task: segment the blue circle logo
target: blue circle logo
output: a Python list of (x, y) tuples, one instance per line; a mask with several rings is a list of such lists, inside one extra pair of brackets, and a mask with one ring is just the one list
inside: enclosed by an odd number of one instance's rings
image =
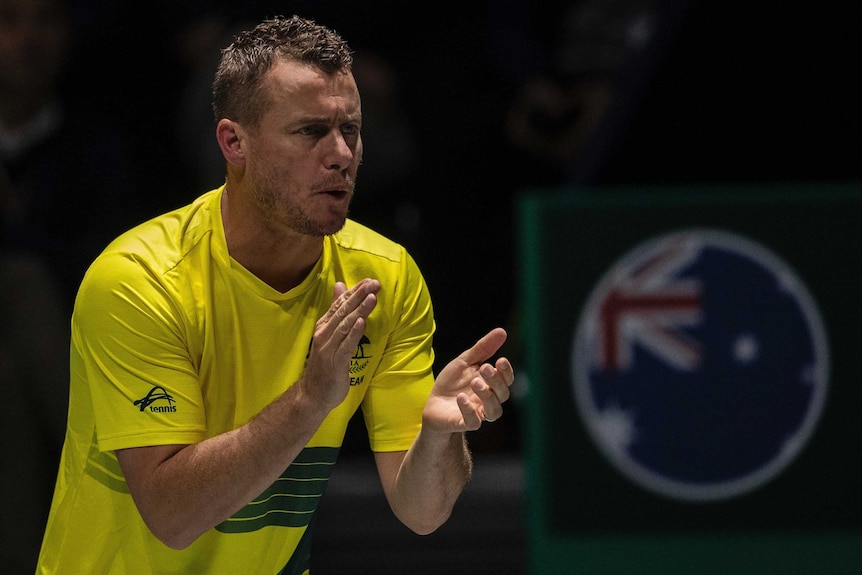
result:
[(782, 472), (801, 452), (815, 429), (825, 403), (829, 374), (828, 342), (820, 313), (802, 281), (786, 263), (758, 243), (729, 232), (707, 229), (692, 229), (670, 233), (645, 242), (616, 262), (596, 285), (578, 320), (571, 359), (575, 402), (589, 434), (612, 465), (634, 483), (654, 493), (679, 500), (706, 501), (732, 498), (759, 488)]

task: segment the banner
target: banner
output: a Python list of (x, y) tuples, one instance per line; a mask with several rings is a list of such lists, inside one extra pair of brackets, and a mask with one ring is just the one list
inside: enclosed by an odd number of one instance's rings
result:
[(527, 443), (528, 556), (531, 574), (715, 574), (862, 573), (862, 499), (856, 493), (862, 482), (862, 371), (860, 363), (862, 272), (857, 268), (862, 248), (862, 186), (562, 190), (525, 194), (519, 201), (520, 299), (528, 382)]

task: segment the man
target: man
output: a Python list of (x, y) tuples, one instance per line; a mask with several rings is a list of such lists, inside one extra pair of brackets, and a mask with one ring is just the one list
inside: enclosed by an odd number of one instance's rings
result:
[(432, 376), (434, 319), (428, 290), (416, 264), (402, 247), (346, 218), (362, 154), (360, 97), (351, 71), (351, 50), (337, 34), (306, 19), (273, 19), (239, 35), (224, 52), (213, 84), (216, 137), (228, 165), (225, 185), (198, 198), (190, 205), (143, 224), (116, 239), (91, 266), (80, 288), (73, 317), (69, 423), (55, 494), (38, 564), (38, 573), (161, 574), (308, 573), (311, 523), (352, 414), (361, 407), (385, 495), (395, 515), (417, 534), (431, 533), (446, 521), (472, 470), (464, 433), (500, 416), (514, 376), (508, 359), (488, 362), (507, 338), (504, 330), (497, 328)]

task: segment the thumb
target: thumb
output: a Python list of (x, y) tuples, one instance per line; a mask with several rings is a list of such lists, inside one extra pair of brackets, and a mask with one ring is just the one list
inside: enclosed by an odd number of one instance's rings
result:
[(462, 353), (458, 358), (465, 362), (467, 365), (478, 364), (486, 360), (495, 354), (507, 339), (507, 332), (502, 328), (498, 327), (493, 329), (480, 339), (470, 348)]

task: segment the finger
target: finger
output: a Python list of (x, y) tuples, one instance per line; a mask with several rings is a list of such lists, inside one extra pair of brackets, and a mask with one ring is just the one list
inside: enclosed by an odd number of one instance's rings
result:
[(333, 301), (337, 300), (343, 294), (347, 291), (346, 283), (342, 282), (336, 282), (334, 285)]
[(495, 396), (499, 403), (503, 403), (509, 399), (510, 395), (510, 387), (514, 379), (509, 362), (504, 357), (497, 360), (497, 367), (486, 364), (482, 365), (479, 371), (480, 375), (488, 386), (490, 390)]
[(482, 377), (476, 377), (471, 382), (471, 388), (474, 392), (481, 403), (477, 410), (480, 414), (480, 420), (490, 422), (497, 420), (503, 414), (502, 402), (506, 400), (500, 400), (495, 389), (490, 386)]
[(466, 394), (462, 393), (457, 396), (457, 403), (462, 415), (465, 427), (469, 430), (475, 430), (480, 428), (483, 420), (482, 415), (474, 404)]
[(342, 317), (342, 310), (349, 310), (353, 305), (353, 301), (341, 307), (335, 316), (336, 321), (330, 321), (327, 325), (330, 337), (339, 343), (339, 350), (348, 352), (352, 354), (365, 331), (368, 317), (376, 306), (377, 302), (376, 294), (371, 293), (364, 296), (364, 298), (358, 301), (358, 305), (348, 313)]
[(351, 305), (354, 307), (362, 300), (356, 297), (357, 294), (364, 295), (362, 291), (363, 283), (364, 279), (349, 289), (341, 282), (336, 282), (333, 293), (334, 297), (329, 309), (332, 315), (339, 315), (343, 317), (352, 309)]
[(506, 340), (507, 334), (503, 328), (498, 327), (492, 330), (480, 339), (469, 349), (464, 352), (459, 356), (461, 360), (470, 365), (478, 364), (489, 358), (496, 353)]
[(497, 359), (495, 365), (496, 369), (496, 373), (508, 391), (508, 390), (514, 382), (515, 378), (514, 369), (508, 358), (502, 357)]
[(379, 289), (379, 282), (372, 283), (372, 280), (362, 280), (365, 282), (349, 295), (348, 299), (336, 311), (336, 316), (341, 318), (341, 321), (349, 325), (354, 325), (359, 319), (365, 320), (376, 306), (377, 300), (376, 294)]
[(498, 405), (501, 403), (493, 389), (483, 377), (477, 377), (470, 381), (471, 388), (484, 406), (493, 408), (493, 403)]
[(342, 282), (335, 282), (333, 290), (333, 297), (329, 307), (323, 315), (318, 321), (319, 325), (329, 321), (336, 313), (348, 300), (352, 291), (347, 289), (346, 285)]
[(322, 351), (329, 349), (328, 353), (340, 356), (347, 354), (352, 355), (361, 338), (365, 331), (367, 318), (376, 306), (376, 294), (381, 285), (375, 280), (363, 280), (351, 289), (346, 289), (343, 283), (338, 282), (334, 289), (334, 300), (327, 312), (317, 322), (315, 330), (314, 339), (317, 348)]
[(369, 294), (378, 292), (380, 288), (380, 283), (376, 280), (364, 279), (348, 290), (343, 282), (336, 282), (333, 292), (333, 300), (327, 311), (321, 319), (321, 322), (329, 322), (333, 317), (337, 317), (341, 320), (360, 306)]

